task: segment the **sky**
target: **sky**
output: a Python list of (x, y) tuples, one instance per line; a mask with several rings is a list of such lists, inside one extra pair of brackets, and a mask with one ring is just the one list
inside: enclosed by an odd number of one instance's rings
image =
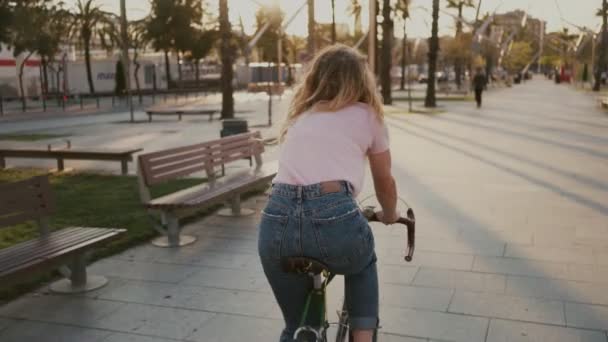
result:
[[(545, 20), (547, 24), (547, 31), (553, 31), (568, 27), (576, 33), (575, 28), (567, 22), (599, 30), (600, 18), (595, 16), (596, 9), (601, 6), (601, 0), (482, 0), (481, 13), (492, 13), (498, 9), (497, 13), (518, 9), (527, 10), (531, 16)], [(231, 20), (234, 25), (238, 25), (239, 18), (242, 18), (246, 32), (250, 34), (255, 31), (255, 12), (260, 4), (280, 3), (288, 18), (297, 11), (306, 0), (228, 0)], [(411, 18), (406, 25), (409, 37), (430, 37), (431, 9), (432, 0), (412, 0)], [(146, 15), (149, 10), (149, 0), (126, 0), (127, 12), (128, 19), (137, 19)], [(287, 28), (286, 32), (290, 34), (306, 35), (307, 23), (307, 11), (305, 7)], [(336, 0), (336, 21), (354, 26), (354, 18), (349, 14), (348, 6), (352, 0)], [(330, 0), (316, 0), (315, 16), (318, 22), (331, 22), (331, 9)], [(444, 13), (440, 13), (440, 21), (439, 26), (440, 34), (451, 34), (455, 27), (453, 18)], [(120, 0), (96, 0), (104, 10), (118, 13)], [(360, 0), (363, 5), (363, 12), (362, 16), (364, 31), (368, 20), (368, 0)], [(464, 13), (466, 19), (475, 19), (475, 9), (467, 9)], [(216, 11), (218, 0), (205, 0), (210, 6), (212, 10)], [(400, 37), (402, 24), (396, 21), (395, 35)], [(442, 10), (452, 13), (456, 11), (446, 9), (446, 0), (441, 0)], [(78, 0), (63, 0), (70, 9)]]

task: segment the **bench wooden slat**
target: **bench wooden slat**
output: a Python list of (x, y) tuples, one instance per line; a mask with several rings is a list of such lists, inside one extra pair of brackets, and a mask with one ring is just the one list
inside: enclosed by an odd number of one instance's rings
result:
[(0, 271), (0, 283), (7, 286), (15, 283), (26, 277), (31, 273), (43, 271), (62, 264), (69, 260), (86, 249), (92, 249), (117, 237), (126, 231), (123, 229), (105, 229), (106, 234), (102, 235), (69, 247), (59, 251), (54, 252), (36, 260), (33, 260), (26, 264), (22, 264), (14, 268)]
[[(258, 168), (248, 170), (237, 173), (225, 179), (217, 180), (212, 183), (208, 183), (189, 188), (164, 196), (152, 200), (145, 205), (149, 208), (153, 208), (157, 209), (166, 208), (177, 208), (195, 206), (199, 206), (201, 202), (208, 198), (217, 197), (219, 193), (225, 192), (230, 184), (236, 188), (250, 182), (255, 179), (259, 179), (259, 182), (263, 183), (267, 182), (276, 175), (276, 169), (278, 164), (275, 162), (265, 164)], [(228, 194), (226, 198), (230, 197), (233, 194)]]
[(66, 228), (68, 231), (58, 237), (57, 234), (51, 234), (47, 237), (41, 237), (35, 240), (37, 243), (26, 248), (20, 246), (10, 247), (3, 250), (3, 254), (0, 258), (0, 270), (8, 269), (12, 267), (16, 267), (21, 264), (25, 264), (29, 262), (60, 251), (107, 234), (107, 229), (89, 228)]
[[(11, 253), (16, 255), (20, 249), (23, 249), (32, 248), (30, 247), (39, 243), (38, 238), (38, 237), (33, 239), (22, 242), (10, 247), (13, 250), (9, 253)], [(60, 238), (64, 235), (69, 235), (70, 231), (65, 229), (61, 229), (52, 233), (56, 238)], [(0, 258), (4, 258), (6, 254), (10, 252), (6, 249), (2, 249), (1, 251), (0, 249)]]

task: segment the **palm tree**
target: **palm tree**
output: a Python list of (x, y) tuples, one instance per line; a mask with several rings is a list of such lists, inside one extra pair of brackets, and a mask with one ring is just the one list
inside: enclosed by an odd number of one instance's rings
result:
[(380, 74), (381, 91), (384, 104), (392, 104), (391, 87), (392, 50), (393, 30), (393, 23), (391, 17), (391, 11), (390, 0), (383, 0), (383, 21), (382, 26), (383, 28), (382, 33), (383, 37), (382, 46), (382, 60)]
[(437, 60), (439, 47), (438, 30), (439, 6), (439, 0), (433, 0), (432, 19), (432, 35), (429, 41), (428, 68), (427, 88), (425, 102), (425, 107), (436, 107), (435, 85), (436, 75)]
[(234, 103), (232, 82), (233, 78), (233, 58), (232, 53), (233, 49), (231, 44), (232, 36), (231, 27), (229, 19), (229, 12), (227, 0), (219, 0), (219, 16), (220, 26), (221, 48), (222, 72), (221, 80), (222, 94), (222, 111), (221, 113), (222, 119), (229, 119), (234, 117)]
[(309, 55), (309, 58), (312, 58), (314, 54), (316, 49), (315, 42), (315, 28), (316, 24), (315, 21), (314, 8), (315, 0), (308, 0), (308, 34), (307, 51)]
[(400, 0), (397, 2), (396, 11), (401, 15), (403, 22), (403, 35), (402, 44), (401, 67), (401, 72), (400, 89), (404, 91), (405, 85), (405, 75), (407, 52), (407, 37), (406, 24), (409, 17), (409, 10), (410, 0)]
[(355, 37), (359, 37), (362, 33), (362, 25), (361, 20), (362, 6), (359, 0), (351, 0), (351, 4), (349, 6), (349, 11), (351, 15), (353, 15), (354, 19), (354, 23)]
[[(448, 8), (456, 8), (458, 11), (458, 18), (456, 21), (456, 32), (455, 39), (460, 40), (462, 36), (463, 26), (463, 17), (462, 13), (463, 11), (463, 7), (475, 7), (472, 0), (448, 0)], [(461, 81), (463, 68), (463, 64), (461, 59), (457, 59), (454, 68), (455, 70), (456, 84), (459, 90), (461, 86)]]
[(596, 70), (595, 83), (593, 89), (595, 91), (599, 91), (601, 86), (601, 78), (602, 74), (606, 69), (606, 62), (605, 64), (607, 45), (607, 40), (608, 38), (606, 32), (608, 28), (608, 0), (603, 0), (602, 4), (602, 8), (598, 9), (597, 15), (602, 17), (603, 23), (601, 30), (601, 39)]
[(331, 0), (332, 14), (332, 33), (331, 37), (332, 41), (332, 45), (336, 43), (336, 30), (335, 11), (335, 0)]
[(91, 39), (98, 28), (108, 20), (108, 14), (100, 9), (100, 6), (96, 5), (94, 0), (78, 0), (76, 7), (76, 11), (73, 15), (72, 32), (83, 44), (85, 57), (86, 70), (90, 93), (94, 95), (95, 91), (92, 74), (90, 57)]

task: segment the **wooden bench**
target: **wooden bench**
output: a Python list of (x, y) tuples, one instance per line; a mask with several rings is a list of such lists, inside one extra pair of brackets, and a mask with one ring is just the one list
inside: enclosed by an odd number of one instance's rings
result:
[(83, 292), (95, 289), (105, 285), (107, 281), (104, 277), (96, 276), (87, 276), (86, 267), (86, 254), (93, 248), (109, 241), (124, 233), (125, 229), (90, 228), (76, 227), (50, 232), (47, 223), (48, 218), (55, 210), (49, 183), (47, 176), (41, 176), (13, 183), (0, 184), (0, 229), (30, 220), (36, 220), (40, 233), (39, 237), (0, 250), (0, 287), (15, 285), (37, 274), (48, 272), (58, 267), (67, 278), (51, 284), (50, 289), (56, 292), (65, 293)]
[[(230, 205), (230, 211), (225, 210), (220, 213), (238, 216), (254, 212), (240, 207), (240, 195), (266, 185), (273, 179), (277, 171), (277, 163), (262, 164), (262, 154), (264, 147), (260, 132), (254, 132), (235, 135), (199, 144), (186, 146), (140, 155), (138, 159), (138, 175), (141, 199), (148, 210), (152, 213), (160, 213), (160, 224), (154, 225), (164, 236), (153, 241), (155, 245), (165, 247), (176, 247), (194, 242), (196, 237), (180, 235), (179, 219), (192, 213), (228, 201)], [(160, 183), (199, 172), (205, 172), (208, 182), (164, 196), (151, 199), (149, 187)], [(218, 168), (223, 165), (253, 156), (256, 165), (218, 179)]]
[(165, 115), (163, 116), (171, 115), (177, 115), (180, 122), (183, 115), (209, 115), (209, 121), (212, 121), (215, 114), (221, 111), (214, 109), (183, 109), (177, 108), (175, 109), (150, 109), (146, 111), (150, 123), (152, 120), (152, 115)]
[(128, 162), (133, 160), (133, 154), (143, 150), (140, 148), (116, 149), (84, 148), (78, 148), (74, 149), (69, 146), (63, 149), (51, 149), (50, 147), (46, 149), (36, 148), (0, 148), (0, 169), (6, 167), (6, 163), (5, 158), (29, 158), (56, 159), (57, 163), (57, 171), (64, 171), (64, 160), (86, 160), (109, 161), (119, 161), (121, 164), (121, 173), (125, 176), (128, 172)]

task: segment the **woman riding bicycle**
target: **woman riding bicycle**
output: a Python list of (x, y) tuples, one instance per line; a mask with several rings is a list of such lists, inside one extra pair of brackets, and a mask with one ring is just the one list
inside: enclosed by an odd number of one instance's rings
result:
[(391, 160), (387, 130), (383, 120), (382, 102), (377, 90), (374, 76), (368, 68), (365, 58), (355, 50), (343, 45), (335, 45), (320, 51), (309, 68), (302, 83), (295, 92), (286, 121), (280, 136), (281, 144), (278, 173), (274, 181), (269, 201), (262, 214), (259, 237), (259, 253), (264, 270), (284, 317), (286, 326), (279, 341), (292, 341), (308, 294), (313, 286), (311, 278), (304, 274), (285, 273), (281, 266), (281, 257), (303, 256), (315, 259), (325, 264), (331, 272), (345, 276), (345, 297), (350, 327), (356, 342), (371, 341), (379, 322), (378, 311), (378, 284), (373, 235), (367, 221), (360, 211), (355, 200), (363, 185), (366, 162), (368, 158), (378, 200), (382, 208), (381, 221), (390, 225), (400, 218), (396, 210), (397, 196), (394, 180), (391, 173)]

